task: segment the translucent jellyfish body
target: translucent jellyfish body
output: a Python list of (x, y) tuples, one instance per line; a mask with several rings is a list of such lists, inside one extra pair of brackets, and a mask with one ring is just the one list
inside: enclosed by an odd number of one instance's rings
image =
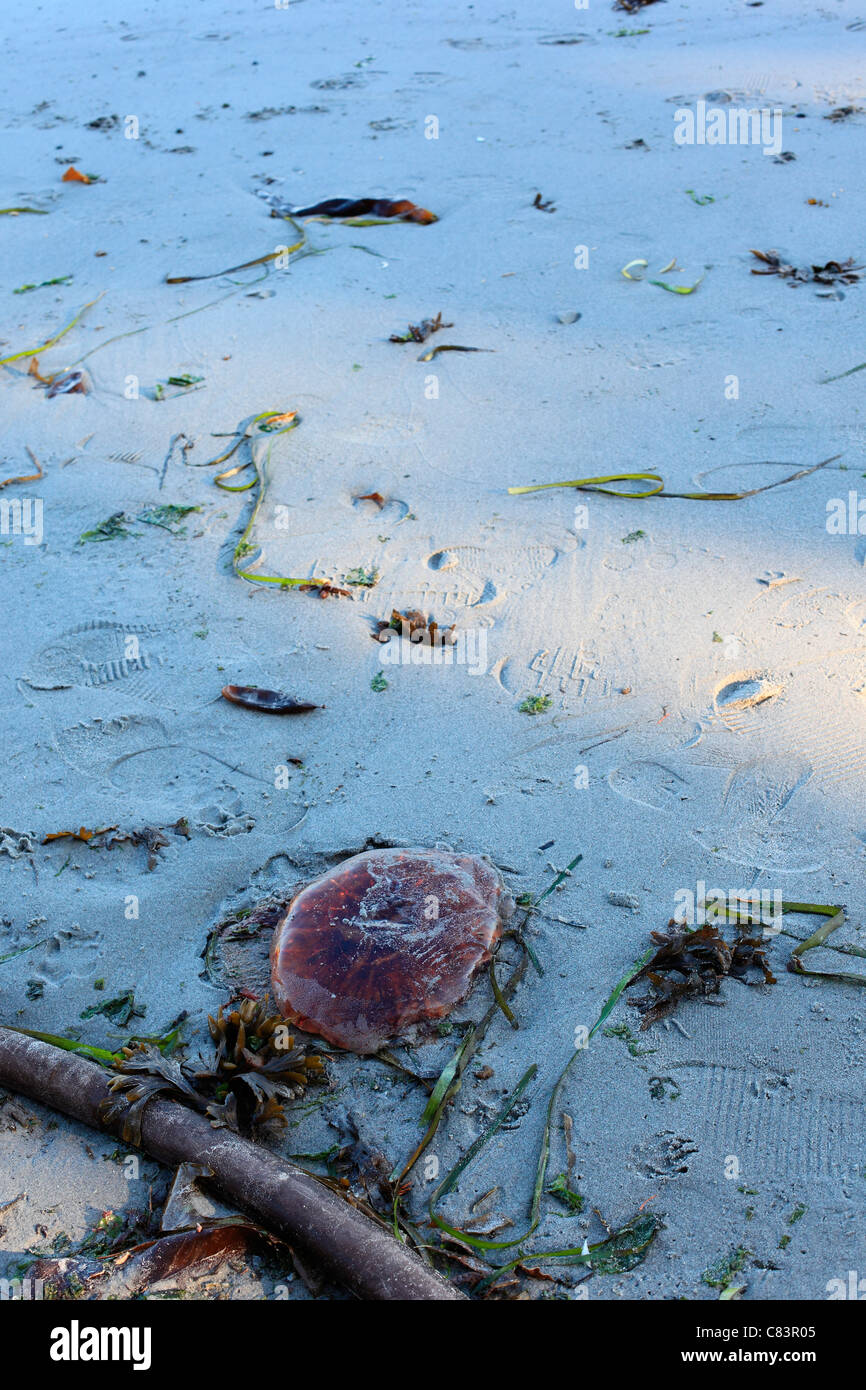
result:
[(354, 856), (300, 890), (276, 925), (271, 953), (271, 983), (276, 1004), (285, 1018), (338, 1046), (361, 1053), (370, 1053), (416, 1025), (444, 1018), (469, 992), (476, 972), (489, 962), (513, 906), (497, 870), (484, 859), (455, 852), (423, 849), (376, 849)]

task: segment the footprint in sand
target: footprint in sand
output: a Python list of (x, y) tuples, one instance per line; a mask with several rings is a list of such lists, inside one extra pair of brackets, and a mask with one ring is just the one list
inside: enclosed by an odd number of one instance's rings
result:
[(49, 937), (44, 954), (33, 972), (35, 978), (56, 988), (73, 979), (87, 979), (97, 970), (102, 948), (102, 933), (98, 930), (86, 930), (77, 923), (68, 928), (62, 928)]
[(96, 717), (67, 727), (56, 732), (54, 736), (54, 745), (61, 757), (73, 767), (98, 778), (111, 779), (112, 770), (130, 757), (145, 750), (165, 746), (170, 740), (164, 724), (155, 717), (125, 714), (109, 718)]
[(30, 661), (23, 677), (25, 683), (38, 690), (58, 690), (76, 687), (102, 688), (116, 686), (126, 695), (153, 701), (160, 698), (160, 677), (162, 668), (175, 653), (175, 643), (171, 636), (155, 626), (93, 620), (66, 630), (40, 649)]
[(679, 820), (687, 834), (712, 855), (751, 868), (786, 873), (815, 872), (823, 866), (813, 831), (796, 816), (795, 797), (814, 775), (811, 763), (805, 759), (761, 756), (731, 769), (708, 824), (692, 828), (685, 821), (694, 817), (693, 801), (699, 790), (694, 783), (698, 772), (717, 771), (684, 765), (681, 771), (659, 761), (638, 760), (616, 768), (607, 776), (610, 787), (618, 796)]

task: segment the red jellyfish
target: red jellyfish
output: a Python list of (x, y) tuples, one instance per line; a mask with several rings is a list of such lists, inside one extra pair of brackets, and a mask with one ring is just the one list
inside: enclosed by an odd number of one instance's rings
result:
[(353, 856), (300, 890), (276, 925), (271, 953), (272, 990), (279, 1011), (300, 1028), (356, 1053), (372, 1053), (413, 1026), (442, 1018), (468, 995), (476, 972), (488, 963), (514, 906), (497, 870), (483, 858), (443, 850), (390, 848), (372, 850)]

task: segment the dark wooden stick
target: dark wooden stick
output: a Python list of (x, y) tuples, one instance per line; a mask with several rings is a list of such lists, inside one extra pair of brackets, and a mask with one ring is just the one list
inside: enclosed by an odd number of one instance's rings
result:
[[(335, 1193), (290, 1163), (225, 1129), (214, 1129), (205, 1117), (173, 1101), (156, 1098), (146, 1106), (142, 1124), (142, 1149), (169, 1167), (188, 1161), (208, 1165), (223, 1196), (276, 1232), (327, 1275), (361, 1298), (372, 1300), (462, 1300), (464, 1296), (429, 1268), (408, 1248)], [(97, 1129), (119, 1134), (119, 1125), (104, 1126), (100, 1118), (100, 1105), (109, 1095), (106, 1071), (82, 1057), (0, 1026), (0, 1083)]]

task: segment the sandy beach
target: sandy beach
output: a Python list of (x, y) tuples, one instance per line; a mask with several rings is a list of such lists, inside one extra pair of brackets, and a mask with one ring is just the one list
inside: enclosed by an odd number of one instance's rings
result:
[[(259, 978), (208, 947), (219, 924), (373, 846), (435, 846), (490, 858), (517, 902), (532, 902), (581, 856), (529, 918), (525, 934), (544, 972), (529, 968), (510, 1002), (519, 1028), (496, 1016), (405, 1193), (405, 1213), (423, 1228), (430, 1191), (479, 1137), (533, 1062), (538, 1070), (499, 1130), (441, 1205), (450, 1222), (513, 1237), (525, 1228), (551, 1087), (618, 982), (697, 887), (846, 909), (830, 945), (804, 958), (813, 971), (865, 973), (866, 492), (862, 330), (866, 9), (852, 0), (648, 4), (628, 14), (605, 0), (576, 5), (269, 3), (93, 3), (79, 14), (52, 2), (4, 19), (2, 195), (0, 225), (3, 270), (1, 576), (6, 616), (1, 695), (6, 771), (0, 792), (0, 1021), (114, 1050), (132, 1034), (163, 1035), (180, 1016), (188, 1049), (207, 1046), (207, 1015)], [(827, 1300), (852, 1269), (866, 1276), (863, 988), (786, 968), (820, 918), (786, 911), (764, 937), (775, 983), (748, 988), (733, 978), (645, 1029), (625, 996), (571, 1068), (553, 1114), (548, 1184), (564, 1174), (580, 1211), (546, 1191), (531, 1253), (597, 1243), (642, 1212), (658, 1219), (651, 1244), (633, 1266), (612, 1273), (551, 1262), (549, 1280), (518, 1272), (501, 1297), (618, 1300)], [(0, 1277), (13, 1278), (38, 1256), (73, 1258), (103, 1220), (141, 1241), (173, 1175), (118, 1142), (0, 1087)], [(418, 1144), (426, 1091), (378, 1058), (332, 1052), (328, 1085), (310, 1090), (269, 1144), (283, 1156), (322, 1154), (351, 1141), (398, 1167)], [(342, 1299), (341, 1289), (291, 1264), (254, 1259), (198, 1274), (194, 1298)], [(484, 973), (434, 1037), (391, 1049), (410, 1071), (435, 1079), (494, 998)], [(335, 198), (410, 199), (437, 220), (369, 225), (270, 216)], [(448, 660), (405, 639), (372, 640), (393, 611), (419, 610), (459, 638)], [(321, 708), (289, 719), (249, 711), (220, 697), (226, 683), (281, 690)], [(659, 478), (665, 491), (640, 498), (565, 487), (509, 494), (509, 487), (637, 473)], [(264, 411), (298, 412), (292, 424), (212, 465)], [(389, 340), (441, 312), (444, 324), (422, 344)], [(444, 1260), (436, 1265), (473, 1297), (478, 1276)], [(44, 839), (84, 827), (128, 838)], [(497, 967), (503, 981), (521, 954), (506, 940)], [(315, 581), (310, 589), (255, 582), (266, 576)]]

